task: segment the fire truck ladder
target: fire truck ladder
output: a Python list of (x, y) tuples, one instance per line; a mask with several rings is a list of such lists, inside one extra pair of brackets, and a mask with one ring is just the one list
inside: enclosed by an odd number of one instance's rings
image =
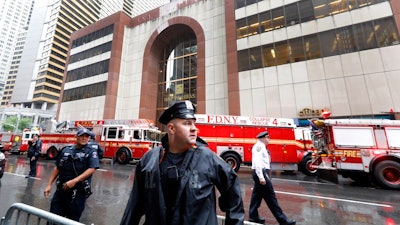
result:
[(80, 223), (58, 215), (37, 208), (21, 203), (13, 203), (7, 211), (5, 217), (2, 217), (0, 221), (0, 225), (9, 225), (16, 224), (14, 225), (29, 224), (35, 224), (39, 225), (43, 224), (56, 225), (85, 225)]

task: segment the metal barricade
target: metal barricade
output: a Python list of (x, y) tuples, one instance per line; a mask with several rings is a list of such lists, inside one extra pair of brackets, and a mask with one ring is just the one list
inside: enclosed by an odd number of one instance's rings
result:
[(43, 224), (52, 225), (85, 225), (83, 224), (64, 217), (43, 210), (21, 203), (13, 203), (7, 211), (5, 217), (2, 217), (0, 221), (0, 225), (39, 225)]

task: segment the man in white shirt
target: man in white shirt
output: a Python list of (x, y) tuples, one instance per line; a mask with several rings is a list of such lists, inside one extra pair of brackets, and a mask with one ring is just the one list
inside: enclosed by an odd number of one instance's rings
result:
[(268, 132), (264, 131), (257, 135), (258, 140), (256, 144), (252, 147), (252, 170), (253, 168), (252, 176), (254, 181), (254, 185), (249, 209), (249, 221), (264, 224), (265, 222), (265, 218), (259, 217), (258, 210), (260, 206), (263, 198), (271, 212), (279, 223), (281, 225), (295, 225), (297, 221), (286, 218), (287, 217), (283, 212), (278, 203), (271, 181), (269, 176), (270, 170), (270, 162), (271, 160), (269, 152), (266, 147), (270, 140)]

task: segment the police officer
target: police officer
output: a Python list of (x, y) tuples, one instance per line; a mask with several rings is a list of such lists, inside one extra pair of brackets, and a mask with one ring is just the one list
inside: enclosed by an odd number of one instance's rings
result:
[(59, 155), (55, 163), (56, 165), (52, 172), (44, 192), (45, 197), (48, 198), (50, 194), (53, 182), (57, 179), (57, 188), (51, 201), (50, 212), (77, 221), (79, 220), (84, 209), (86, 200), (91, 193), (90, 184), (92, 175), (99, 166), (99, 161), (97, 151), (91, 148), (88, 144), (91, 133), (88, 129), (79, 129), (76, 135), (76, 145), (64, 149)]
[(42, 146), (42, 142), (40, 139), (40, 135), (38, 134), (34, 134), (33, 137), (32, 141), (28, 142), (29, 147), (28, 150), (27, 156), (29, 160), (30, 164), (30, 171), (28, 175), (24, 178), (36, 177), (36, 173), (37, 163), (39, 156), (41, 152)]
[(90, 135), (91, 137), (88, 144), (89, 144), (90, 147), (96, 150), (98, 154), (98, 158), (101, 159), (104, 157), (104, 150), (95, 140), (95, 135), (92, 131)]
[(183, 224), (198, 225), (217, 225), (218, 221), (216, 213), (216, 188), (220, 195), (218, 203), (221, 210), (226, 213), (225, 225), (242, 225), (244, 221), (244, 211), (240, 188), (239, 178), (230, 165), (224, 161), (209, 149), (205, 147), (206, 142), (197, 137), (196, 119), (194, 115), (195, 107), (190, 101), (181, 101), (175, 103), (160, 116), (159, 122), (166, 125), (167, 133), (162, 139), (162, 145), (147, 152), (141, 159), (136, 167), (133, 188), (120, 225), (137, 225), (145, 214), (145, 225), (179, 225)]
[(287, 217), (283, 212), (278, 203), (271, 181), (269, 176), (270, 170), (270, 155), (266, 147), (270, 140), (268, 132), (264, 131), (257, 135), (258, 140), (256, 144), (252, 147), (252, 167), (253, 171), (252, 174), (254, 185), (250, 203), (249, 212), (249, 221), (252, 222), (263, 224), (265, 223), (265, 218), (259, 217), (258, 210), (260, 205), (263, 198), (271, 212), (276, 219), (280, 225), (295, 225), (296, 221), (287, 218)]

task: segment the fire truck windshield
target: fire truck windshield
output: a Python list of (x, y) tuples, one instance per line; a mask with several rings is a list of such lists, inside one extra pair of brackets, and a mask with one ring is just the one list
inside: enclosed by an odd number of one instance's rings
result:
[(149, 129), (151, 130), (144, 130), (144, 139), (147, 140), (158, 142), (160, 142), (161, 138), (161, 132), (158, 130), (153, 130)]

